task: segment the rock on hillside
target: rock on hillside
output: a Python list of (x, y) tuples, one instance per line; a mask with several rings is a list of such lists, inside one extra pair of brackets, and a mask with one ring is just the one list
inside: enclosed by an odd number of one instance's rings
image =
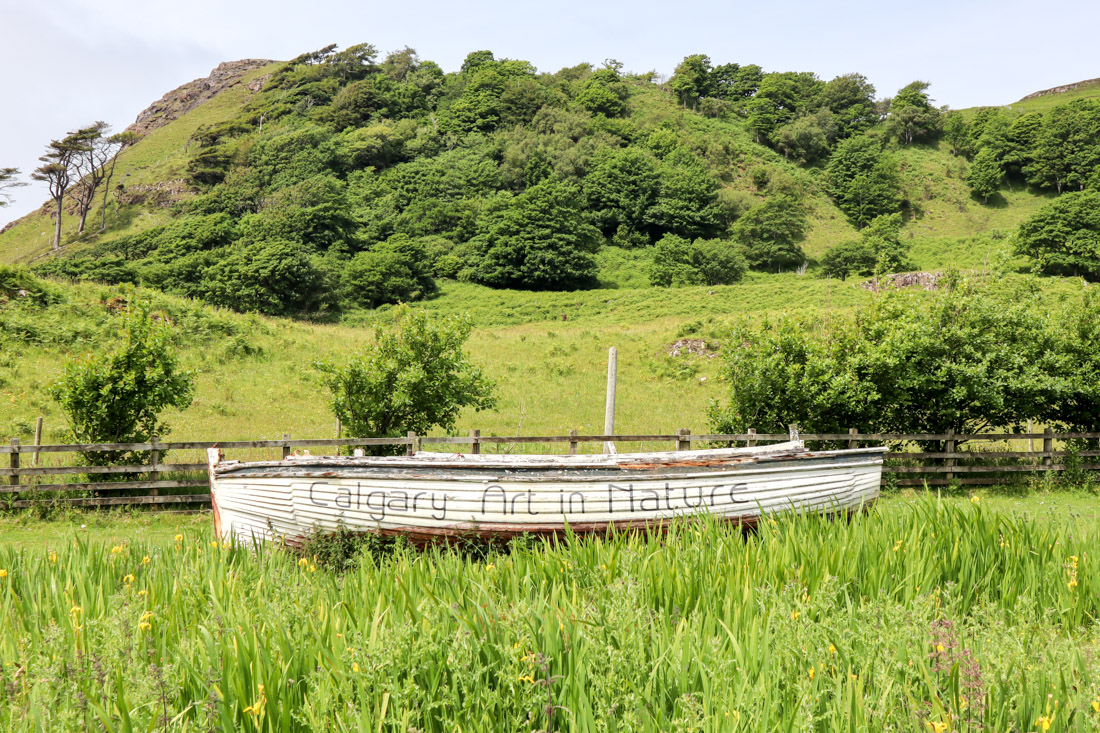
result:
[(1096, 86), (1100, 86), (1100, 78), (1096, 78), (1039, 91), (1024, 96), (1020, 101), (1025, 101), (1038, 98), (1049, 95), (1071, 92), (1085, 87)]
[[(169, 92), (140, 113), (135, 122), (126, 129), (143, 135), (178, 118), (212, 98), (222, 91), (239, 83), (244, 75), (253, 70), (274, 62), (258, 58), (241, 60), (221, 63), (206, 77), (191, 81)], [(262, 77), (249, 82), (249, 90), (258, 91), (267, 80)]]

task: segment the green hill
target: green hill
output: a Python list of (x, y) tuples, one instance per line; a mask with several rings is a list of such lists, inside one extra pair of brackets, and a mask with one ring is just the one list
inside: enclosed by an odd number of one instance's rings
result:
[[(891, 169), (892, 205), (903, 217), (897, 240), (911, 270), (987, 269), (1009, 257), (1009, 270), (1027, 271), (1031, 263), (1010, 256), (1016, 228), (1055, 198), (1057, 193), (1011, 173), (986, 205), (965, 182), (971, 162), (926, 123), (938, 112), (920, 108), (921, 89), (910, 84), (888, 109), (849, 101), (835, 114), (821, 100), (841, 98), (850, 78), (825, 82), (805, 74), (765, 74), (702, 63), (709, 89), (687, 59), (670, 82), (584, 65), (549, 74), (480, 52), (452, 75), (407, 53), (378, 60), (355, 46), (340, 55), (329, 50), (284, 63), (244, 62), (216, 70), (216, 84), (184, 85), (140, 116), (141, 140), (120, 155), (102, 234), (98, 196), (85, 235), (75, 236), (75, 212), (66, 210), (61, 250), (52, 252), (50, 212), (45, 207), (0, 232), (0, 263), (26, 265), (55, 280), (56, 302), (35, 308), (11, 298), (0, 304), (0, 433), (27, 438), (34, 415), (47, 415), (47, 433), (60, 437), (60, 418), (46, 391), (65, 357), (110, 343), (110, 303), (133, 281), (182, 325), (185, 362), (200, 373), (196, 405), (173, 420), (179, 437), (258, 437), (287, 431), (321, 437), (334, 431), (311, 360), (323, 355), (341, 356), (370, 337), (366, 327), (388, 320), (391, 300), (421, 300), (426, 309), (470, 315), (476, 327), (470, 350), (502, 386), (500, 406), (491, 414), (463, 416), (462, 426), (502, 434), (598, 430), (602, 414), (603, 366), (608, 345), (621, 349), (620, 429), (631, 431), (702, 429), (704, 407), (722, 392), (710, 358), (668, 358), (668, 343), (685, 335), (720, 342), (726, 323), (743, 316), (800, 310), (824, 315), (846, 310), (869, 296), (857, 276), (844, 281), (823, 277), (822, 259), (836, 244), (860, 238), (858, 223), (836, 193), (835, 161), (849, 139), (869, 139)], [(692, 239), (712, 239), (754, 266), (730, 284), (706, 284), (685, 260), (683, 288), (652, 288), (649, 269), (661, 240), (687, 252)], [(580, 279), (551, 289), (521, 278), (554, 275), (563, 255), (575, 256)], [(1024, 101), (1029, 111), (1052, 108), (1099, 92), (1089, 85)], [(969, 112), (966, 133), (976, 149), (988, 144), (989, 113)], [(1054, 299), (1080, 286), (1070, 279), (1045, 278), (1042, 285)], [(649, 180), (646, 206), (612, 198)], [(573, 243), (545, 254), (541, 271), (529, 266), (546, 241)], [(631, 164), (646, 169), (598, 186), (599, 175), (626, 175)], [(234, 314), (232, 309), (294, 316), (290, 319)], [(527, 273), (514, 280), (517, 246)], [(788, 215), (800, 220), (784, 241)], [(377, 300), (360, 297), (364, 288), (378, 289)]]

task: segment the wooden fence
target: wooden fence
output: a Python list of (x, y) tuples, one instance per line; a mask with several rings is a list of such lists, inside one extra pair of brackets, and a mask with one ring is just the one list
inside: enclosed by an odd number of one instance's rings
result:
[[(287, 434), (279, 440), (161, 442), (154, 438), (149, 444), (23, 445), (13, 439), (10, 445), (0, 445), (0, 505), (19, 508), (52, 501), (77, 506), (144, 505), (193, 505), (209, 503), (206, 475), (205, 449), (218, 446), (231, 458), (269, 459), (288, 456), (295, 449), (322, 449), (327, 453), (339, 448), (384, 445), (405, 446), (408, 453), (433, 447), (477, 453), (488, 451), (515, 450), (521, 446), (567, 444), (570, 455), (582, 452), (582, 446), (607, 443), (670, 444), (677, 450), (687, 450), (697, 443), (753, 445), (788, 440), (788, 434), (694, 434), (685, 428), (674, 434), (636, 435), (577, 435), (575, 430), (566, 436), (483, 436), (476, 430), (463, 437), (418, 436), (413, 432), (402, 438), (292, 440)], [(1100, 471), (1100, 450), (1057, 450), (1055, 444), (1074, 439), (1100, 440), (1100, 433), (1057, 433), (911, 434), (861, 433), (854, 429), (842, 434), (801, 434), (802, 440), (849, 448), (887, 443), (895, 448), (888, 454), (883, 474), (895, 486), (1005, 484), (1040, 473), (1071, 469)], [(58, 465), (57, 457), (109, 451), (148, 452), (149, 462), (141, 465), (82, 465), (77, 461)], [(907, 449), (912, 443), (942, 444), (941, 452), (920, 452)], [(178, 463), (162, 462), (162, 458), (168, 451), (185, 456)], [(1006, 449), (981, 450), (980, 443), (1005, 443)], [(1028, 450), (1010, 450), (1018, 443), (1027, 443)], [(97, 481), (102, 475), (122, 480)], [(2, 454), (9, 456), (4, 468)], [(961, 449), (962, 444), (978, 449)]]

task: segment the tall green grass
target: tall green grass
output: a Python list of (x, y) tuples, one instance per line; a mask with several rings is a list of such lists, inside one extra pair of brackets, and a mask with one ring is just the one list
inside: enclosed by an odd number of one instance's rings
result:
[(338, 576), (284, 551), (225, 546), (192, 531), (166, 546), (114, 545), (71, 540), (51, 551), (0, 550), (0, 663), (0, 725), (6, 730), (335, 730), (406, 731), (543, 730), (1028, 730), (1098, 730), (1100, 694), (1100, 573), (1094, 561), (1100, 530), (1065, 519), (1041, 522), (977, 505), (922, 500), (842, 521), (780, 516), (753, 535), (710, 521), (677, 526), (668, 534), (633, 534), (516, 545), (484, 556), (436, 548), (421, 552), (406, 548), (362, 556), (358, 567)]

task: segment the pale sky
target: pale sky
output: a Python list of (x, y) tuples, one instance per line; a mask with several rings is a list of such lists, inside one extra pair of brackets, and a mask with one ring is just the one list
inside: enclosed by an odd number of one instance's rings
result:
[[(1100, 76), (1095, 33), (1100, 24), (1100, 2), (1068, 0), (1041, 3), (1019, 0), (929, 0), (920, 4), (834, 0), (793, 0), (672, 3), (561, 0), (536, 4), (502, 0), (393, 2), (366, 0), (175, 0), (0, 0), (0, 111), (0, 166), (18, 166), (26, 174), (36, 166), (46, 144), (69, 130), (102, 118), (121, 131), (147, 105), (178, 85), (208, 74), (220, 61), (247, 58), (287, 59), (325, 45), (370, 42), (384, 52), (409, 46), (451, 72), (471, 50), (490, 49), (499, 57), (525, 58), (544, 71), (616, 57), (631, 71), (655, 70), (667, 75), (686, 54), (707, 53), (715, 63), (757, 63), (768, 71), (813, 71), (825, 80), (850, 71), (865, 74), (884, 98), (914, 79), (930, 81), (934, 101), (956, 108), (1010, 103), (1033, 91)], [(37, 185), (14, 190), (15, 203), (0, 210), (0, 224), (36, 208), (47, 196)]]

